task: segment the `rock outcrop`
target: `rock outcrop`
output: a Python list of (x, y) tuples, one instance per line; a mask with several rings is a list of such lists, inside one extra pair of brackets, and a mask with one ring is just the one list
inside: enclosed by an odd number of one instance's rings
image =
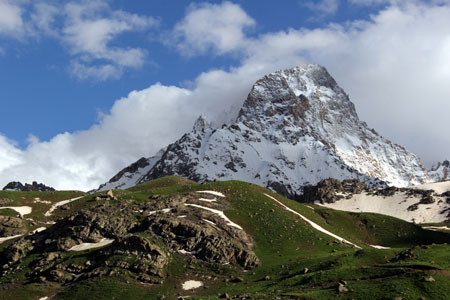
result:
[(32, 184), (25, 183), (25, 185), (24, 185), (20, 182), (11, 181), (2, 189), (5, 191), (55, 191), (55, 189), (51, 187), (47, 186), (42, 183), (38, 183), (35, 181), (32, 182)]
[[(84, 209), (57, 221), (54, 225), (41, 232), (20, 238), (7, 247), (0, 258), (0, 276), (16, 271), (22, 259), (30, 254), (39, 254), (31, 264), (35, 268), (27, 276), (30, 281), (52, 281), (60, 283), (66, 283), (85, 278), (115, 274), (126, 271), (130, 276), (142, 282), (151, 283), (161, 283), (165, 276), (163, 271), (173, 254), (186, 255), (193, 259), (212, 264), (230, 264), (246, 269), (251, 269), (259, 264), (259, 260), (253, 251), (253, 240), (242, 228), (230, 226), (218, 212), (226, 210), (229, 205), (225, 200), (200, 201), (198, 193), (170, 196), (153, 196), (146, 201), (104, 199), (100, 201), (92, 199), (93, 207)], [(67, 263), (68, 257), (60, 254), (69, 251), (82, 251), (102, 242), (106, 239), (111, 241), (90, 256), (88, 262), (82, 264)]]
[(428, 173), (431, 179), (435, 182), (450, 180), (450, 162), (447, 160), (442, 161), (444, 162), (440, 162), (435, 165), (431, 168)]

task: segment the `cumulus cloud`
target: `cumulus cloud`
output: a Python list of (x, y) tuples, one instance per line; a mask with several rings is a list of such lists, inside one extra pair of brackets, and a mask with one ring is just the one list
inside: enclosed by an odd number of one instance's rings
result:
[(339, 7), (339, 0), (322, 0), (320, 1), (310, 1), (305, 3), (304, 5), (317, 14), (321, 16), (330, 15), (332, 15), (336, 13)]
[(255, 22), (240, 6), (227, 1), (220, 4), (211, 4), (207, 3), (197, 4), (191, 4), (188, 9), (185, 18), (175, 25), (174, 32), (174, 37), (177, 43), (177, 48), (186, 55), (201, 54), (211, 50), (220, 54), (228, 53), (234, 51), (243, 47), (247, 40), (245, 34), (245, 30), (250, 28), (255, 25)]
[(22, 16), (23, 11), (21, 5), (23, 1), (0, 0), (0, 34), (13, 36), (18, 37), (22, 36), (25, 29), (24, 22)]
[(142, 67), (145, 63), (147, 58), (147, 53), (146, 49), (135, 47), (121, 46), (118, 38), (126, 33), (137, 32), (145, 32), (151, 28), (157, 27), (159, 22), (156, 18), (134, 14), (121, 10), (113, 10), (107, 0), (79, 1), (72, 1), (65, 4), (60, 2), (43, 0), (32, 2), (28, 0), (0, 0), (0, 35), (21, 39), (30, 38), (39, 38), (43, 36), (55, 38), (63, 44), (72, 57), (69, 69), (72, 75), (81, 79), (93, 79), (103, 81), (109, 79), (119, 79), (126, 69), (134, 69)]
[(119, 10), (112, 11), (106, 2), (100, 1), (91, 1), (80, 3), (72, 2), (66, 5), (64, 10), (67, 17), (62, 32), (62, 39), (67, 45), (71, 53), (76, 57), (72, 64), (72, 74), (82, 79), (91, 78), (102, 80), (120, 77), (124, 68), (137, 68), (142, 66), (145, 62), (146, 54), (146, 50), (140, 48), (122, 47), (114, 47), (110, 45), (111, 41), (124, 32), (144, 30), (157, 25), (158, 21), (152, 17), (145, 17)]
[(58, 37), (59, 33), (55, 27), (55, 23), (58, 17), (61, 13), (61, 9), (55, 5), (43, 2), (34, 3), (33, 11), (30, 17), (30, 21), (36, 28), (36, 32), (42, 32), (43, 34), (55, 37)]
[[(443, 133), (448, 126), (450, 67), (450, 33), (450, 6), (415, 3), (407, 5), (390, 5), (373, 15), (371, 19), (342, 25), (332, 24), (312, 30), (301, 28), (263, 34), (257, 37), (249, 37), (242, 31), (238, 41), (225, 46), (213, 35), (198, 36), (189, 46), (199, 54), (212, 49), (216, 55), (226, 55), (238, 50), (242, 57), (241, 64), (237, 67), (224, 70), (209, 70), (194, 78), (191, 89), (155, 84), (144, 90), (131, 92), (127, 97), (117, 100), (109, 113), (105, 114), (98, 123), (85, 131), (61, 134), (46, 142), (40, 142), (33, 137), (27, 149), (19, 150), (11, 142), (0, 136), (0, 155), (3, 159), (0, 165), (0, 180), (2, 184), (13, 179), (25, 181), (38, 180), (59, 188), (90, 189), (105, 181), (122, 168), (142, 156), (149, 156), (178, 138), (191, 127), (196, 118), (201, 114), (218, 124), (231, 120), (224, 118), (224, 111), (229, 111), (229, 118), (236, 115), (252, 85), (258, 78), (269, 72), (308, 62), (323, 64), (349, 94), (356, 107), (361, 119), (366, 121), (380, 133), (419, 155), (428, 163), (447, 158), (450, 151), (450, 137)], [(186, 17), (196, 12), (192, 7), (187, 13)], [(210, 6), (198, 5), (200, 11)]]

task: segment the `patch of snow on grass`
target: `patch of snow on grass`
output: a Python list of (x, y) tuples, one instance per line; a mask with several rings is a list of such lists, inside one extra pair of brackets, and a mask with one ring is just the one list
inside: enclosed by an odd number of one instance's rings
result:
[(53, 205), (52, 206), (52, 207), (43, 215), (47, 217), (51, 216), (52, 212), (60, 206), (64, 205), (82, 198), (85, 196), (81, 196), (79, 197), (74, 198), (66, 200), (65, 200), (58, 202)]
[(328, 231), (322, 227), (315, 223), (311, 221), (299, 213), (295, 211), (288, 207), (278, 200), (273, 197), (269, 195), (264, 193), (264, 195), (270, 198), (276, 202), (288, 211), (293, 213), (297, 215), (312, 226), (315, 229), (332, 237), (342, 242), (346, 243), (355, 247), (361, 249), (359, 246), (347, 240)]
[(182, 284), (182, 289), (185, 290), (189, 290), (198, 288), (203, 286), (203, 283), (201, 281), (189, 280)]
[(409, 222), (422, 223), (441, 223), (447, 220), (446, 214), (442, 214), (440, 213), (450, 207), (445, 201), (440, 201), (437, 199), (433, 204), (419, 204), (416, 210), (408, 211), (408, 207), (418, 203), (421, 198), (416, 196), (412, 197), (408, 197), (408, 195), (402, 192), (389, 197), (361, 194), (356, 194), (350, 199), (344, 199), (337, 201), (334, 203), (325, 203), (320, 205), (329, 208), (351, 212), (356, 212), (377, 213), (392, 216)]
[(215, 202), (218, 200), (216, 198), (212, 199), (199, 198), (198, 200), (200, 201), (209, 202)]
[(189, 252), (191, 251), (187, 251), (183, 249), (177, 251), (182, 254), (187, 254), (191, 255), (195, 254), (195, 251)]
[(220, 192), (214, 191), (204, 190), (206, 191), (197, 191), (197, 193), (206, 193), (214, 195), (220, 197), (225, 197), (225, 195), (224, 194)]
[(0, 238), (0, 244), (1, 244), (6, 241), (12, 239), (23, 236), (21, 235), (14, 235), (16, 236), (4, 237)]
[(19, 206), (15, 207), (0, 207), (0, 209), (10, 209), (14, 210), (20, 214), (22, 216), (28, 214), (30, 214), (32, 211), (32, 207), (28, 206)]
[(35, 198), (34, 199), (33, 203), (40, 203), (47, 204), (51, 204), (51, 201), (43, 200), (39, 200), (41, 199), (37, 197)]
[(434, 226), (425, 226), (427, 227), (423, 227), (423, 229), (432, 230), (434, 231), (439, 230), (450, 230), (450, 228), (446, 226), (440, 226), (442, 227)]
[(82, 243), (78, 245), (74, 246), (67, 251), (75, 251), (75, 252), (88, 250), (91, 249), (105, 246), (111, 244), (114, 240), (112, 239), (108, 239), (104, 238), (99, 241), (100, 242), (94, 243)]
[(207, 210), (212, 212), (218, 215), (223, 219), (226, 221), (227, 225), (235, 227), (242, 230), (243, 228), (237, 224), (231, 221), (223, 212), (223, 211), (218, 210), (194, 204), (189, 204), (185, 203), (185, 206), (190, 206), (199, 208)]
[(211, 221), (206, 219), (201, 219), (204, 221), (213, 225), (217, 225), (215, 223)]
[(42, 231), (46, 230), (46, 227), (40, 227), (32, 231), (32, 234), (38, 233)]
[(392, 249), (390, 247), (386, 247), (378, 245), (368, 245), (370, 246), (377, 249)]
[(173, 208), (165, 208), (167, 209), (163, 209), (154, 211), (150, 211), (148, 215), (152, 215), (157, 213), (160, 212), (166, 213), (171, 212)]
[(427, 190), (433, 190), (438, 194), (440, 194), (450, 191), (450, 181), (444, 181), (442, 182), (438, 182), (428, 183), (420, 185), (419, 185), (412, 187), (416, 189)]

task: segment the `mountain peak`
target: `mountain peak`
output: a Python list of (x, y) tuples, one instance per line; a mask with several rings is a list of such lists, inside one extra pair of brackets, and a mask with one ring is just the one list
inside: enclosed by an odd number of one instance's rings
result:
[(201, 115), (200, 115), (194, 123), (193, 127), (193, 131), (203, 131), (207, 128), (211, 127), (210, 123)]
[(280, 193), (294, 198), (303, 191), (303, 186), (316, 183), (326, 178), (349, 179), (357, 178), (368, 184), (377, 186), (387, 184), (397, 186), (404, 186), (423, 183), (429, 180), (425, 169), (420, 159), (402, 147), (387, 140), (368, 127), (366, 123), (359, 120), (353, 103), (324, 67), (317, 65), (305, 65), (275, 72), (262, 77), (253, 86), (235, 122), (227, 126), (212, 128), (202, 116), (197, 119), (192, 130), (166, 148), (162, 154), (154, 157), (150, 165), (124, 177), (113, 186), (125, 187), (167, 175), (177, 175), (187, 177), (196, 181), (205, 181), (218, 179), (227, 180), (233, 179), (247, 181), (268, 187)]

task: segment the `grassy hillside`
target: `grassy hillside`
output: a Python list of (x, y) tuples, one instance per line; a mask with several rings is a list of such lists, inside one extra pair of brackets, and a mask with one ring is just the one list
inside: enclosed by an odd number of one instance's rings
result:
[[(161, 284), (144, 284), (132, 278), (125, 272), (118, 270), (111, 275), (89, 278), (64, 285), (53, 282), (26, 282), (25, 274), (34, 268), (32, 254), (21, 262), (21, 271), (1, 278), (0, 299), (38, 299), (47, 295), (53, 299), (160, 299), (176, 299), (181, 296), (187, 296), (191, 299), (216, 299), (220, 297), (232, 297), (258, 299), (391, 299), (395, 297), (406, 299), (446, 299), (450, 293), (450, 250), (446, 243), (450, 242), (450, 235), (442, 232), (433, 232), (395, 218), (373, 214), (361, 214), (336, 211), (317, 206), (297, 203), (256, 185), (237, 181), (217, 182), (198, 184), (179, 177), (166, 177), (136, 186), (128, 190), (114, 192), (118, 199), (110, 202), (112, 206), (127, 201), (139, 203), (150, 203), (161, 201), (159, 197), (181, 195), (198, 191), (211, 190), (223, 193), (229, 206), (225, 213), (232, 221), (240, 225), (254, 240), (254, 251), (261, 261), (259, 266), (250, 270), (245, 270), (238, 266), (220, 264), (203, 261), (192, 256), (170, 251), (170, 262), (164, 270), (164, 277)], [(270, 195), (325, 229), (358, 245), (360, 249), (339, 242), (330, 236), (315, 229), (296, 215), (288, 211), (265, 194)], [(66, 264), (86, 264), (99, 249), (80, 252), (62, 252)], [(67, 210), (54, 212), (59, 216), (65, 216), (83, 208), (96, 206), (101, 202), (92, 200), (91, 195), (71, 203)], [(188, 280), (199, 280), (205, 285), (200, 288), (186, 291), (181, 289), (182, 283)], [(411, 249), (414, 257), (388, 262), (404, 249)], [(369, 245), (380, 245), (391, 248), (383, 250), (375, 249)], [(23, 200), (21, 196), (9, 191), (14, 199)], [(161, 245), (161, 241), (148, 238), (152, 243)], [(116, 256), (116, 260), (126, 260), (130, 257)], [(141, 220), (142, 216), (137, 213), (131, 217)], [(341, 292), (337, 289), (341, 282)]]

